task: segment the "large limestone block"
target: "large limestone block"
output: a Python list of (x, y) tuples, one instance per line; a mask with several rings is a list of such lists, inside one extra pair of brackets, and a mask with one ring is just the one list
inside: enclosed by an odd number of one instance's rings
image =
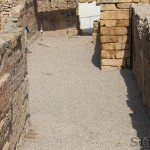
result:
[(116, 52), (114, 51), (112, 51), (108, 50), (110, 51), (106, 50), (102, 50), (101, 53), (101, 58), (104, 58), (109, 59), (110, 58), (115, 59)]
[(107, 27), (129, 27), (129, 20), (101, 20), (100, 25), (100, 26)]
[(120, 43), (128, 43), (129, 39), (129, 36), (128, 35), (125, 35), (121, 36), (117, 36), (119, 44)]
[(118, 3), (117, 6), (117, 8), (122, 9), (129, 9), (131, 4), (132, 3)]
[(101, 12), (101, 20), (104, 19), (129, 19), (129, 10), (124, 10), (122, 11), (107, 11)]
[(113, 10), (117, 10), (117, 8), (115, 4), (101, 4), (100, 7), (101, 7), (101, 11), (108, 11)]
[(105, 27), (101, 27), (101, 34), (104, 35), (124, 35), (128, 34), (128, 29), (125, 27), (111, 27), (109, 28)]
[(129, 49), (129, 45), (128, 44), (120, 43), (107, 43), (105, 44), (101, 44), (101, 49), (104, 50), (122, 50)]
[(125, 59), (101, 59), (101, 65), (104, 66), (108, 66), (121, 67), (126, 66), (126, 62)]
[(117, 21), (115, 20), (101, 20), (100, 22), (100, 26), (103, 27), (116, 27), (117, 25)]
[(117, 20), (117, 26), (120, 27), (129, 27), (129, 20)]
[(116, 36), (101, 36), (101, 43), (116, 43), (118, 41), (118, 37)]

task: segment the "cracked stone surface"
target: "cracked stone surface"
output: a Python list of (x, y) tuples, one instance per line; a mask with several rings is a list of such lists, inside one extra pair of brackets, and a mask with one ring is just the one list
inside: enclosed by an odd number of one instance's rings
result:
[(28, 65), (30, 85), (30, 110), (31, 118), (30, 116), (31, 130), (29, 132), (24, 144), (20, 149), (23, 150), (141, 150), (146, 149), (132, 143), (131, 139), (133, 138), (137, 142), (140, 137), (150, 137), (150, 123), (146, 112), (141, 102), (141, 97), (131, 70), (122, 70), (100, 71), (98, 67), (98, 62), (97, 58), (98, 54), (98, 49), (94, 50), (94, 46), (91, 42), (91, 37), (87, 36), (83, 37), (70, 38), (48, 37), (44, 37), (43, 44), (38, 45), (38, 41), (34, 42), (30, 47), (30, 51)]

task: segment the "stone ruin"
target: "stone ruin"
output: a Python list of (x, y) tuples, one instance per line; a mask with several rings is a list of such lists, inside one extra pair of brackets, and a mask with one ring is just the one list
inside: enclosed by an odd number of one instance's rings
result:
[[(64, 35), (71, 36), (77, 36), (80, 30), (78, 13), (78, 1), (74, 0), (50, 0), (52, 1), (32, 0), (27, 1), (21, 0), (1, 0), (0, 3), (0, 48), (0, 150), (14, 150), (19, 145), (26, 134), (29, 114), (28, 109), (28, 83), (27, 60), (27, 38), (31, 40), (38, 36), (41, 29), (45, 34), (60, 36)], [(98, 40), (101, 42), (100, 57), (100, 68), (105, 69), (133, 67), (133, 70), (136, 75), (140, 90), (143, 96), (144, 103), (148, 109), (150, 108), (149, 95), (149, 89), (150, 85), (149, 74), (150, 54), (149, 56), (150, 42), (149, 28), (150, 20), (149, 5), (136, 5), (139, 3), (149, 3), (149, 0), (95, 0), (98, 6), (100, 3), (101, 11), (100, 21), (95, 21), (94, 23), (93, 38), (96, 45)], [(93, 0), (80, 0), (82, 3), (95, 1)], [(142, 11), (143, 7), (146, 12)]]

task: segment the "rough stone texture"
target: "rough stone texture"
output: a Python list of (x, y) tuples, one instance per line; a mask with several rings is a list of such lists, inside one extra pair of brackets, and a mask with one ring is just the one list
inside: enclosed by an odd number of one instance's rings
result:
[[(23, 28), (27, 27), (29, 31), (29, 38), (34, 36), (37, 32), (38, 30), (37, 19), (36, 14), (35, 1), (33, 0), (28, 0), (26, 1), (22, 4), (18, 5), (19, 9), (20, 8), (19, 10), (16, 6), (12, 11), (13, 21), (16, 22), (16, 26), (19, 27), (25, 27)], [(18, 17), (14, 14), (17, 14), (18, 10), (20, 11), (20, 14), (18, 16), (20, 17)], [(18, 18), (18, 22), (17, 20)]]
[(14, 29), (12, 28), (23, 27), (23, 28), (27, 27), (29, 31), (29, 37), (31, 37), (36, 34), (37, 30), (37, 23), (34, 4), (34, 0), (25, 1), (25, 0), (19, 3), (18, 1), (9, 1), (5, 2), (5, 0), (2, 0), (2, 8), (0, 14), (1, 12), (1, 30), (8, 31)]
[[(101, 52), (100, 56), (101, 58), (101, 62), (100, 64), (101, 68), (109, 66), (121, 68), (119, 67), (129, 67), (131, 66), (130, 61), (130, 57), (131, 49), (130, 44), (131, 46), (131, 37), (130, 32), (131, 34), (130, 21), (131, 19), (130, 14), (130, 5), (132, 4), (145, 3), (149, 3), (149, 0), (102, 0), (101, 3), (101, 15), (100, 26)], [(111, 50), (113, 51), (113, 55), (112, 56), (112, 52), (109, 51)]]
[(133, 70), (136, 76), (138, 82), (139, 88), (143, 98), (144, 103), (150, 112), (150, 91), (149, 93), (150, 85), (150, 10), (150, 5), (148, 4), (142, 4), (144, 5), (139, 5), (134, 7), (133, 24)]
[(36, 5), (37, 9), (38, 24), (38, 28), (39, 30), (50, 31), (51, 35), (66, 35), (73, 36), (78, 34), (78, 30), (77, 29), (78, 23), (77, 8), (78, 4), (76, 0), (66, 1), (68, 0), (61, 0), (57, 1), (55, 0), (47, 1), (49, 0), (42, 1), (44, 0), (38, 0)]
[[(18, 5), (18, 2), (16, 1), (8, 0), (10, 1), (2, 0), (0, 2), (0, 29), (4, 29), (5, 23), (7, 19), (8, 18), (12, 16), (11, 13), (11, 9), (17, 5)], [(13, 26), (13, 24), (14, 23), (10, 22), (11, 25), (9, 26)]]
[(16, 147), (19, 140), (21, 134), (25, 128), (26, 121), (28, 113), (27, 114), (28, 96), (28, 88), (27, 67), (27, 54), (25, 53), (24, 32), (22, 28), (18, 28), (18, 29), (12, 31), (8, 33), (6, 33), (0, 32), (0, 65), (0, 149), (3, 150), (12, 150)]

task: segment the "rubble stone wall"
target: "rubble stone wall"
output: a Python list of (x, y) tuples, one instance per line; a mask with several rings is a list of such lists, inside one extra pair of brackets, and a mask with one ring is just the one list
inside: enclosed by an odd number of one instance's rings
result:
[[(38, 31), (37, 22), (36, 14), (35, 1), (33, 0), (27, 0), (26, 2), (22, 3), (20, 3), (20, 4), (13, 8), (12, 12), (12, 16), (14, 19), (13, 21), (15, 22), (17, 27), (23, 27), (24, 29), (26, 26), (29, 31), (29, 37), (30, 37), (34, 36), (37, 32)], [(19, 14), (18, 12), (19, 9)]]
[(8, 31), (14, 29), (12, 28), (23, 27), (27, 27), (29, 31), (31, 38), (37, 31), (37, 22), (36, 17), (34, 4), (34, 0), (24, 1), (20, 2), (16, 1), (8, 1), (2, 0), (1, 11), (1, 30)]
[(25, 125), (27, 120), (28, 112), (28, 87), (27, 66), (27, 55), (25, 52), (24, 34), (24, 30), (21, 28), (19, 28), (14, 30), (7, 33), (0, 32), (0, 150), (14, 150), (17, 145), (17, 144), (22, 133), (25, 133)]
[(50, 31), (51, 31), (51, 34), (60, 35), (77, 35), (78, 33), (77, 27), (78, 25), (78, 19), (77, 12), (76, 14), (78, 4), (76, 0), (69, 0), (71, 1), (65, 0), (50, 0), (52, 1), (47, 0), (43, 1), (44, 0), (37, 0), (37, 10), (38, 22), (38, 26), (39, 30)]
[(136, 74), (136, 80), (137, 78), (139, 88), (142, 95), (144, 104), (145, 104), (149, 111), (150, 113), (150, 91), (149, 93), (150, 85), (150, 4), (144, 4), (136, 6), (135, 5), (133, 12), (133, 28), (132, 33), (133, 31), (133, 38), (132, 36), (133, 42), (132, 40), (133, 48), (133, 69), (135, 76)]
[(17, 1), (13, 1), (1, 0), (0, 3), (0, 29), (3, 29), (5, 25), (5, 23), (8, 17), (9, 19), (12, 15), (11, 14), (11, 9), (17, 5), (18, 5), (18, 2)]

